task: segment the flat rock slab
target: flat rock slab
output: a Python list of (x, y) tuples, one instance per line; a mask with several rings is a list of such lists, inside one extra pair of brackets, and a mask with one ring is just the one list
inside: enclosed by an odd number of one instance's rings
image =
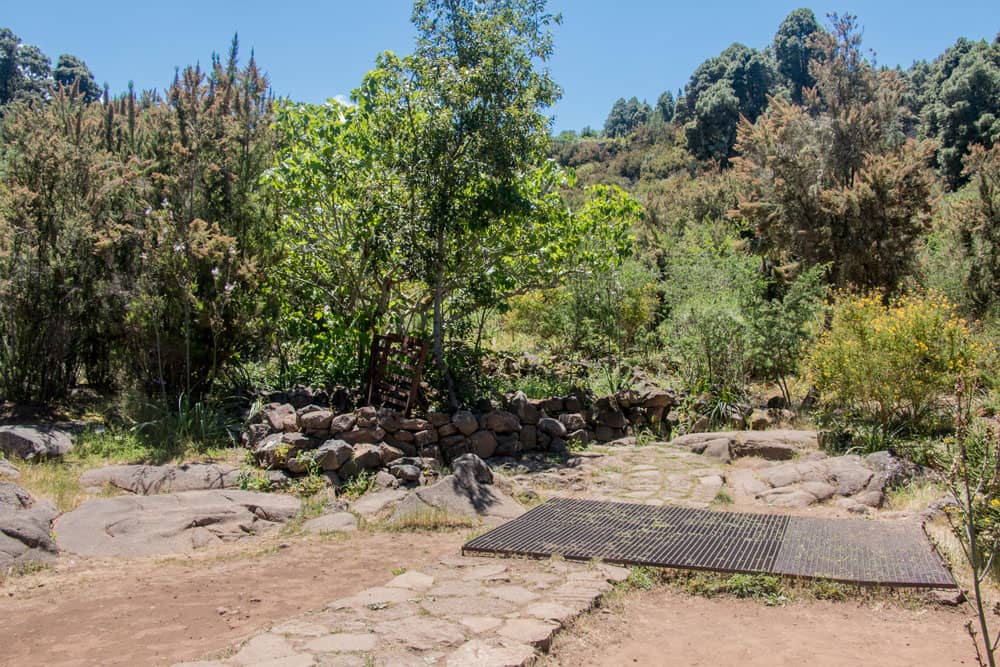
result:
[(238, 487), (239, 468), (230, 465), (218, 464), (187, 464), (158, 466), (142, 465), (133, 465), (111, 466), (87, 471), (80, 476), (80, 485), (88, 489), (100, 488), (109, 485), (140, 495), (181, 492), (198, 490), (227, 489)]
[(314, 534), (356, 532), (358, 528), (358, 521), (357, 517), (349, 512), (331, 512), (309, 520), (305, 522), (302, 527), (305, 532)]
[(20, 473), (17, 467), (5, 458), (0, 457), (0, 478), (5, 478), (11, 480), (15, 480), (20, 477)]
[(714, 457), (727, 462), (734, 458), (755, 456), (769, 460), (789, 460), (799, 453), (818, 449), (818, 437), (816, 431), (806, 431), (778, 429), (763, 431), (745, 431), (694, 433), (675, 438), (670, 444), (687, 448), (696, 453)]
[(41, 460), (60, 457), (70, 452), (73, 447), (72, 439), (69, 434), (61, 430), (47, 426), (17, 426), (8, 425), (0, 427), (0, 450), (7, 458), (18, 458), (24, 460)]
[(913, 523), (882, 522), (794, 517), (771, 514), (754, 514), (555, 498), (522, 516), (465, 544), (464, 552), (543, 557), (557, 555), (576, 560), (600, 559), (613, 563), (741, 573), (784, 574), (870, 585), (874, 584), (899, 587), (956, 587), (954, 580), (919, 527)]
[(17, 567), (31, 562), (46, 563), (53, 561), (58, 551), (56, 545), (51, 537), (51, 523), (57, 513), (55, 506), (46, 501), (37, 501), (25, 490), (12, 482), (0, 482), (0, 574)]
[[(389, 665), (402, 667), (425, 665), (480, 667), (518, 667), (535, 663), (539, 653), (548, 650), (554, 635), (627, 576), (629, 571), (609, 565), (526, 560), (497, 563), (495, 559), (449, 556), (428, 567), (400, 574), (385, 585), (361, 591), (351, 597), (331, 602), (325, 609), (309, 612), (276, 626), (227, 651), (213, 665), (229, 667), (254, 664), (297, 665)], [(503, 579), (491, 580), (489, 573), (505, 575)]]
[(292, 496), (233, 490), (207, 490), (149, 496), (124, 496), (91, 500), (56, 520), (55, 529), (59, 548), (72, 553), (94, 556), (143, 556), (185, 553), (216, 543), (236, 541), (273, 528), (294, 517), (299, 511), (300, 501)]

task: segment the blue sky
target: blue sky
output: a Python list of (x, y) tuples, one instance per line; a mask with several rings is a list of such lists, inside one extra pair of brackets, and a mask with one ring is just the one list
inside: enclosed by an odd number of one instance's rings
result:
[[(36, 44), (54, 60), (61, 53), (72, 53), (86, 60), (100, 83), (107, 82), (115, 92), (123, 89), (131, 78), (139, 88), (162, 87), (170, 81), (175, 66), (208, 61), (213, 50), (224, 52), (233, 33), (238, 31), (245, 55), (252, 46), (278, 94), (313, 102), (350, 92), (381, 50), (410, 51), (413, 39), (409, 0), (389, 0), (309, 2), (290, 0), (278, 3), (255, 0), (175, 0), (169, 3), (115, 0), (30, 2), (10, 0), (0, 16), (0, 26), (8, 26), (27, 43)], [(550, 0), (550, 9), (563, 14), (564, 24), (556, 29), (556, 54), (550, 65), (554, 78), (564, 89), (564, 97), (554, 109), (556, 131), (601, 125), (615, 99), (635, 95), (653, 102), (662, 91), (680, 89), (696, 66), (735, 41), (759, 48), (768, 44), (781, 20), (796, 7), (810, 6), (822, 21), (828, 11), (856, 13), (864, 27), (865, 46), (875, 50), (880, 64), (909, 66), (914, 60), (933, 58), (960, 37), (993, 39), (1000, 29), (1000, 1), (856, 1), (840, 6), (761, 0), (757, 2), (665, 2), (629, 0)]]

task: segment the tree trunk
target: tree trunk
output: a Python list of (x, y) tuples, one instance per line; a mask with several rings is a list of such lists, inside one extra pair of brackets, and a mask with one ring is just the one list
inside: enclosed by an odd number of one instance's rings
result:
[(444, 245), (444, 236), (443, 231), (439, 230), (437, 236), (437, 260), (435, 268), (435, 289), (433, 307), (433, 354), (437, 368), (445, 384), (447, 391), (448, 405), (453, 411), (459, 408), (457, 397), (455, 393), (453, 378), (444, 358), (443, 341), (443, 309), (444, 287), (444, 265), (443, 261)]

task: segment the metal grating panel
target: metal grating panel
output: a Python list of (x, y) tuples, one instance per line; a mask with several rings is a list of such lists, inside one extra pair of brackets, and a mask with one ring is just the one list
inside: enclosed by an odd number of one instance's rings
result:
[(739, 573), (767, 573), (837, 580), (856, 583), (900, 586), (955, 587), (955, 583), (917, 525), (845, 520), (816, 519), (776, 515), (720, 512), (674, 507), (655, 507), (631, 504), (556, 498), (465, 544), (463, 552), (546, 557), (556, 554), (575, 560), (599, 559), (611, 563)]

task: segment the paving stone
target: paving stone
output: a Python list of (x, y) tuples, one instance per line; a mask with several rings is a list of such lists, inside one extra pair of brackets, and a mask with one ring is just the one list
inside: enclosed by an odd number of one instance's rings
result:
[(395, 644), (416, 651), (422, 652), (450, 647), (465, 642), (467, 632), (465, 628), (458, 623), (431, 617), (424, 617), (419, 615), (391, 621), (377, 625), (375, 629), (378, 634)]
[(547, 651), (551, 643), (552, 637), (560, 628), (559, 624), (544, 620), (525, 618), (520, 619), (509, 619), (496, 631), (500, 636), (520, 643), (529, 644), (543, 651)]
[(309, 651), (316, 652), (371, 652), (376, 648), (379, 637), (376, 633), (335, 633), (315, 639), (305, 644), (304, 648)]
[(577, 616), (574, 609), (568, 605), (551, 602), (539, 602), (526, 607), (522, 612), (524, 616), (541, 620), (547, 620), (555, 622), (561, 625), (565, 625)]
[(254, 665), (268, 661), (285, 658), (296, 655), (296, 651), (292, 644), (283, 637), (266, 631), (250, 639), (231, 659), (235, 665)]
[(515, 604), (499, 598), (482, 596), (472, 597), (453, 597), (429, 598), (422, 600), (419, 604), (424, 611), (433, 616), (449, 618), (463, 618), (471, 611), (484, 615), (503, 616), (516, 608)]
[(492, 563), (494, 564), (478, 565), (474, 566), (465, 571), (462, 578), (467, 581), (479, 580), (483, 580), (490, 577), (507, 573), (508, 569), (506, 565), (501, 563)]
[(329, 629), (324, 626), (298, 619), (293, 619), (272, 628), (271, 632), (282, 635), (290, 635), (298, 637), (316, 637), (329, 634)]
[(410, 590), (420, 591), (425, 590), (433, 585), (435, 578), (417, 571), (408, 571), (393, 578), (386, 586), (396, 588), (402, 588)]
[(539, 595), (521, 586), (511, 585), (505, 585), (501, 586), (492, 586), (486, 588), (487, 594), (520, 605), (528, 603), (538, 599)]
[(475, 634), (481, 634), (497, 628), (503, 623), (503, 619), (489, 616), (471, 616), (459, 620), (459, 622)]
[(317, 534), (341, 532), (353, 532), (357, 530), (358, 518), (349, 512), (332, 512), (309, 520), (303, 523), (302, 527), (303, 531), (310, 533)]
[(467, 642), (449, 656), (446, 663), (447, 667), (520, 667), (531, 664), (535, 658), (535, 651), (532, 646), (515, 642), (503, 642), (498, 640), (488, 641), (474, 639)]
[(350, 597), (340, 599), (330, 603), (328, 607), (335, 609), (340, 609), (352, 607), (363, 607), (371, 605), (390, 604), (405, 601), (413, 596), (413, 592), (402, 588), (376, 587), (368, 589)]

